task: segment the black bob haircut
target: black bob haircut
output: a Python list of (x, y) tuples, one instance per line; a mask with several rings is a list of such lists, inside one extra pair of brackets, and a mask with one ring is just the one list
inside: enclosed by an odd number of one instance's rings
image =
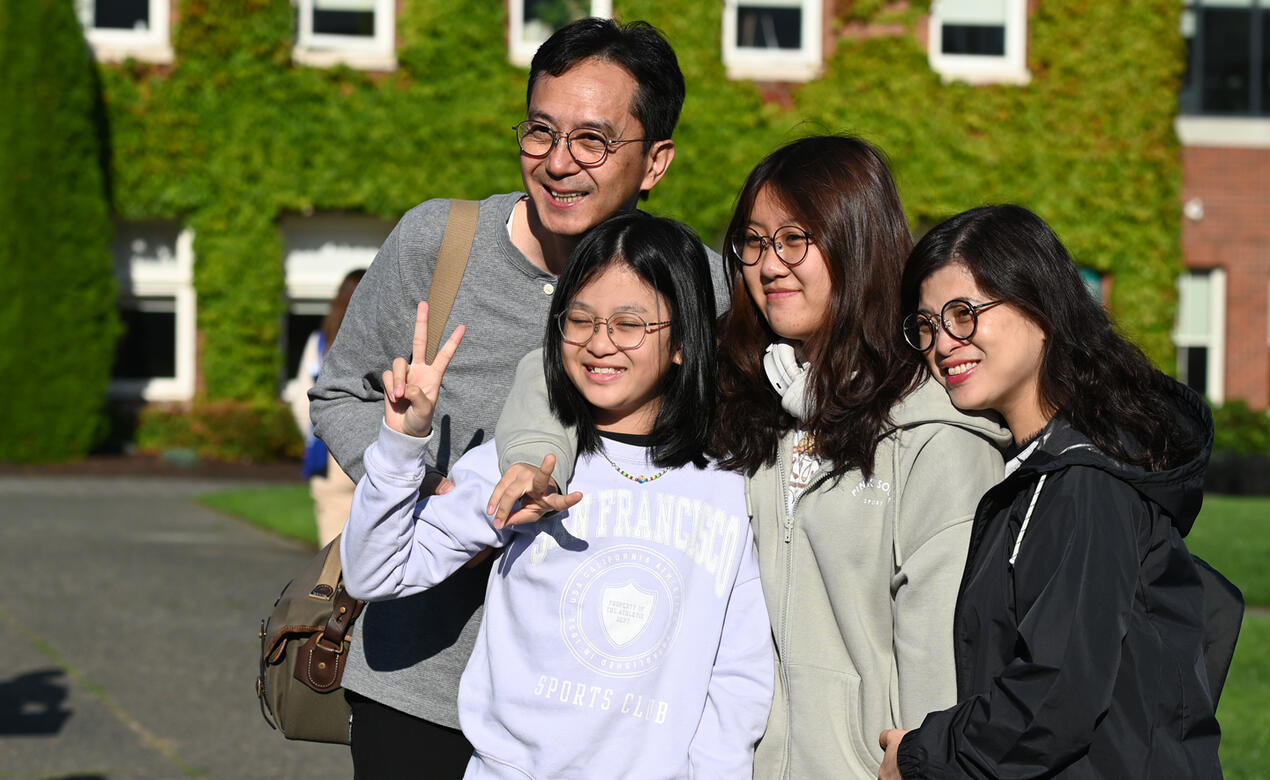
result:
[[(562, 424), (576, 428), (579, 455), (602, 449), (591, 406), (566, 374), (558, 320), (584, 286), (612, 266), (626, 266), (664, 298), (669, 308), (670, 352), (681, 351), (682, 363), (669, 363), (662, 385), (662, 404), (650, 433), (652, 462), (659, 467), (679, 467), (689, 463), (704, 466), (716, 394), (715, 300), (705, 248), (693, 230), (678, 222), (636, 210), (617, 214), (591, 229), (574, 250), (553, 296), (544, 341), (543, 359), (550, 407)], [(651, 345), (651, 338), (640, 349)]]
[(685, 99), (685, 82), (673, 49), (657, 29), (642, 21), (620, 24), (611, 19), (590, 17), (573, 22), (559, 29), (542, 44), (532, 58), (526, 96), (527, 105), (531, 102), (535, 84), (542, 75), (559, 76), (584, 60), (593, 59), (613, 63), (628, 72), (638, 85), (630, 110), (643, 126), (645, 152), (656, 141), (671, 139)]

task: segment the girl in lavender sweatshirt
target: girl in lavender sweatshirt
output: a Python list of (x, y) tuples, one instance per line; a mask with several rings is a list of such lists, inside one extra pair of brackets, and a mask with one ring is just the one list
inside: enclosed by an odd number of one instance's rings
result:
[[(486, 503), (500, 477), (493, 441), (469, 451), (451, 469), (452, 491), (420, 501), (425, 447), (443, 374), (463, 335), (461, 325), (430, 364), (398, 358), (384, 375), (385, 417), (378, 439), (365, 452), (366, 475), (359, 485), (341, 546), (346, 588), (355, 597), (372, 600), (396, 598), (432, 588), (488, 546), (503, 553), (490, 574), (481, 633), (459, 687), (461, 729), (475, 747), (466, 778), (749, 778), (755, 744), (763, 732), (772, 696), (773, 654), (741, 476), (716, 469), (705, 453), (715, 396), (715, 312), (706, 257), (698, 236), (676, 222), (632, 211), (613, 217), (586, 234), (558, 283), (544, 340), (544, 362), (553, 414), (578, 431), (579, 460), (566, 510), (526, 525), (506, 526), (492, 518)], [(413, 351), (422, 356), (426, 342), (426, 304), (420, 304)]]

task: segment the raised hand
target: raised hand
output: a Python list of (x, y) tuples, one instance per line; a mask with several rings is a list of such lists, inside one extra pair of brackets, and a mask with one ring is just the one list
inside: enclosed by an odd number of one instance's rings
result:
[[(554, 455), (546, 455), (540, 467), (535, 468), (526, 463), (517, 463), (510, 467), (496, 486), (487, 505), (486, 513), (492, 516), (495, 528), (536, 522), (551, 513), (566, 510), (581, 501), (583, 493), (560, 494), (558, 486), (552, 476), (556, 460)], [(518, 500), (522, 504), (513, 514), (512, 509)]]
[(414, 437), (425, 437), (431, 433), (432, 419), (444, 374), (465, 333), (465, 326), (459, 325), (438, 352), (432, 364), (426, 363), (428, 305), (426, 301), (418, 304), (412, 346), (412, 359), (410, 363), (400, 356), (394, 360), (391, 369), (384, 372), (382, 378), (385, 400), (385, 422), (394, 430)]

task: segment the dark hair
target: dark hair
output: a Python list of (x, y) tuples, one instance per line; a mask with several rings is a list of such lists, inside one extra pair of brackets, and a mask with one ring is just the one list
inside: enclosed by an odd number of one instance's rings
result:
[(1045, 335), (1039, 379), (1040, 402), (1047, 415), (1061, 414), (1109, 457), (1153, 469), (1166, 468), (1189, 459), (1197, 442), (1185, 442), (1168, 415), (1159, 412), (1171, 406), (1156, 369), (1139, 348), (1116, 332), (1105, 309), (1083, 284), (1073, 259), (1052, 229), (1036, 214), (1015, 204), (977, 207), (946, 220), (929, 231), (915, 246), (904, 272), (901, 293), (905, 312), (917, 311), (923, 281), (944, 266), (955, 264), (967, 269), (985, 296), (1006, 301), (1039, 326)]
[(331, 302), (327, 313), (323, 320), (321, 328), (328, 349), (335, 339), (355, 289), (365, 273), (365, 269), (358, 269), (350, 272), (343, 278), (335, 296)]
[(611, 266), (624, 265), (664, 297), (669, 307), (670, 350), (680, 350), (683, 362), (669, 365), (662, 387), (662, 403), (651, 432), (653, 463), (665, 467), (678, 467), (690, 462), (704, 466), (715, 399), (716, 349), (713, 290), (705, 250), (698, 236), (688, 226), (636, 210), (614, 215), (590, 230), (575, 248), (554, 292), (544, 342), (544, 366), (551, 410), (564, 425), (577, 427), (579, 453), (597, 452), (601, 447), (590, 406), (565, 373), (558, 319), (585, 285)]
[[(762, 464), (774, 462), (781, 435), (799, 424), (814, 437), (815, 454), (833, 465), (830, 474), (837, 477), (854, 467), (871, 476), (878, 441), (890, 431), (890, 409), (918, 384), (921, 364), (898, 336), (903, 315), (897, 295), (903, 262), (913, 244), (893, 177), (880, 151), (858, 137), (816, 136), (793, 141), (768, 155), (750, 174), (739, 197), (727, 235), (746, 229), (759, 192), (766, 190), (813, 238), (828, 267), (831, 287), (830, 304), (823, 324), (801, 347), (811, 366), (808, 382), (809, 417), (800, 423), (783, 411), (768, 382), (762, 361), (766, 347), (778, 339), (741, 282), (734, 283), (731, 308), (721, 327), (719, 419), (746, 423), (716, 426), (717, 447), (727, 454), (722, 464), (752, 473)], [(728, 241), (726, 256), (732, 278), (739, 281), (741, 266)]]
[(532, 59), (526, 95), (527, 105), (531, 102), (535, 84), (542, 75), (559, 76), (583, 60), (594, 59), (613, 63), (627, 71), (638, 85), (631, 111), (643, 127), (646, 152), (654, 141), (671, 139), (685, 99), (685, 84), (674, 50), (657, 29), (642, 20), (621, 25), (613, 20), (592, 17), (578, 20), (559, 29), (540, 46)]

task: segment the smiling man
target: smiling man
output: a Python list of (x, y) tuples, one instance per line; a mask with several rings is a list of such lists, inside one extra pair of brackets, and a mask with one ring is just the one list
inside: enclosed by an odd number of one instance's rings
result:
[[(611, 215), (631, 208), (664, 177), (676, 153), (672, 135), (685, 96), (684, 82), (673, 50), (657, 30), (642, 22), (620, 25), (610, 20), (585, 19), (560, 29), (538, 50), (530, 67), (526, 119), (515, 127), (525, 192), (494, 195), (481, 201), (476, 232), (464, 278), (449, 317), (445, 336), (459, 324), (468, 326), (464, 340), (447, 371), (433, 423), (437, 432), (425, 453), (429, 469), (444, 474), (462, 453), (491, 436), (520, 358), (541, 344), (556, 279), (582, 235)], [(343, 682), (353, 708), (352, 751), (357, 779), (461, 776), (472, 749), (458, 730), (457, 685), (476, 637), (490, 563), (460, 570), (443, 585), (416, 596), (368, 605), (357, 624)], [(384, 406), (379, 372), (396, 357), (410, 357), (417, 302), (426, 298), (448, 214), (449, 200), (427, 200), (407, 213), (391, 233), (358, 288), (310, 398), (315, 431), (353, 480), (363, 476), (362, 453), (378, 434)], [(728, 307), (721, 257), (710, 251), (711, 269), (720, 312)]]

